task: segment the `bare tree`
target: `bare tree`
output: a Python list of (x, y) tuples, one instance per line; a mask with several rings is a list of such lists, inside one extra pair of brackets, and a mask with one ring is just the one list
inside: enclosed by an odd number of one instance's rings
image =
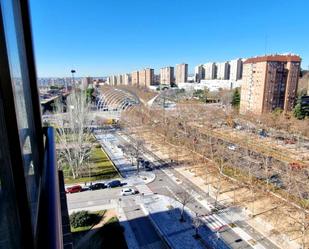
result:
[(180, 217), (180, 221), (183, 222), (185, 221), (184, 212), (185, 207), (189, 204), (193, 202), (194, 199), (190, 193), (184, 190), (184, 191), (179, 192), (176, 196), (177, 196), (179, 202), (181, 203), (182, 207)]
[(72, 177), (75, 179), (80, 176), (80, 173), (87, 167), (86, 163), (90, 156), (91, 147), (94, 142), (94, 138), (91, 132), (91, 120), (88, 119), (89, 105), (86, 100), (86, 92), (77, 89), (68, 96), (67, 99), (66, 106), (59, 102), (56, 107), (56, 112), (53, 117), (54, 121), (53, 122), (56, 128), (56, 138), (58, 141), (58, 147), (59, 152), (58, 156), (59, 166), (67, 165), (72, 174)]
[(199, 229), (200, 226), (203, 225), (203, 222), (200, 215), (196, 212), (194, 217), (192, 219), (192, 224), (195, 230), (194, 238), (196, 239), (200, 238)]
[(139, 158), (141, 157), (142, 151), (143, 146), (145, 142), (141, 139), (132, 140), (134, 139), (132, 139), (130, 144), (126, 144), (123, 148), (124, 153), (128, 155), (131, 159), (131, 164), (133, 165), (134, 160), (136, 161), (137, 169), (137, 173), (139, 173), (140, 169), (140, 162)]

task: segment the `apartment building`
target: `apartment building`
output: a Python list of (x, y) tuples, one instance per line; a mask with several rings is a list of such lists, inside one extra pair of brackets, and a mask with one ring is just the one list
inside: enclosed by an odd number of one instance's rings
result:
[(131, 81), (133, 86), (139, 86), (139, 71), (134, 71), (133, 73), (132, 71), (131, 77)]
[(117, 85), (122, 85), (123, 83), (123, 79), (121, 74), (120, 74), (118, 75), (117, 76)]
[(199, 82), (205, 78), (205, 69), (203, 65), (204, 64), (201, 64), (196, 66), (194, 72), (195, 72), (194, 76), (195, 74), (195, 82)]
[(216, 64), (217, 68), (217, 76), (216, 78), (220, 80), (228, 80), (229, 78), (230, 66), (228, 62), (221, 62), (223, 63), (218, 63)]
[(140, 70), (139, 71), (139, 87), (145, 87), (146, 83), (146, 70), (144, 69)]
[(117, 76), (116, 75), (112, 75), (111, 77), (111, 81), (110, 81), (112, 86), (116, 86), (117, 84)]
[(170, 84), (174, 83), (174, 67), (165, 67), (160, 69), (160, 80), (161, 84)]
[(122, 79), (123, 77), (123, 84), (126, 85), (131, 85), (131, 75), (129, 74), (123, 74)]
[(145, 86), (148, 87), (152, 85), (154, 85), (154, 69), (148, 68), (146, 68), (145, 71)]
[(203, 65), (204, 71), (204, 77), (203, 79), (211, 80), (212, 79), (216, 79), (217, 75), (217, 67), (215, 63), (207, 63)]
[(294, 105), (295, 101), (300, 68), (301, 58), (295, 55), (269, 55), (267, 56), (255, 57), (246, 60), (243, 65), (243, 79), (241, 91), (240, 113), (249, 113), (260, 114), (270, 112), (277, 108), (281, 108), (285, 111), (291, 111)]
[(176, 84), (180, 83), (184, 83), (187, 82), (188, 74), (188, 64), (183, 63), (181, 64), (177, 64), (176, 66), (176, 70), (175, 74)]
[(243, 62), (242, 59), (239, 58), (239, 59), (232, 60), (229, 62), (230, 66), (230, 72), (229, 79), (233, 81), (236, 81), (241, 79), (242, 77)]

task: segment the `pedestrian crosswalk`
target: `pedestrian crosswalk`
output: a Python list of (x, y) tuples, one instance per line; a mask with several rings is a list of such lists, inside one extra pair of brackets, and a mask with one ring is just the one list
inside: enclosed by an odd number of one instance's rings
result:
[(227, 224), (227, 223), (223, 221), (215, 215), (213, 214), (209, 214), (211, 215), (205, 215), (203, 218), (206, 224), (213, 232), (218, 231), (228, 225)]

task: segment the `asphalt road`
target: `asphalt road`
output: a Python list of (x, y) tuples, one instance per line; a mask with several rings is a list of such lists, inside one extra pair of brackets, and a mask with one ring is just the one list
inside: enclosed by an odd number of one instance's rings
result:
[(137, 242), (140, 247), (141, 248), (166, 249), (166, 247), (157, 233), (152, 224), (146, 215), (144, 214), (139, 205), (137, 205), (135, 201), (140, 195), (128, 196), (121, 196), (120, 192), (121, 192), (122, 187), (106, 189), (101, 190), (89, 191), (71, 194), (67, 194), (68, 206), (69, 210), (76, 209), (85, 209), (89, 207), (105, 205), (113, 204), (111, 202), (118, 203), (120, 198), (124, 205), (123, 210), (126, 216), (130, 226), (134, 233)]

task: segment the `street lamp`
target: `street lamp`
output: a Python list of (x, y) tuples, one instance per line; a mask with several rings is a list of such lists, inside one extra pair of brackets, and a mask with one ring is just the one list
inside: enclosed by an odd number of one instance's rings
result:
[(75, 90), (75, 82), (74, 75), (76, 72), (77, 71), (73, 69), (71, 70), (72, 78), (72, 84)]

